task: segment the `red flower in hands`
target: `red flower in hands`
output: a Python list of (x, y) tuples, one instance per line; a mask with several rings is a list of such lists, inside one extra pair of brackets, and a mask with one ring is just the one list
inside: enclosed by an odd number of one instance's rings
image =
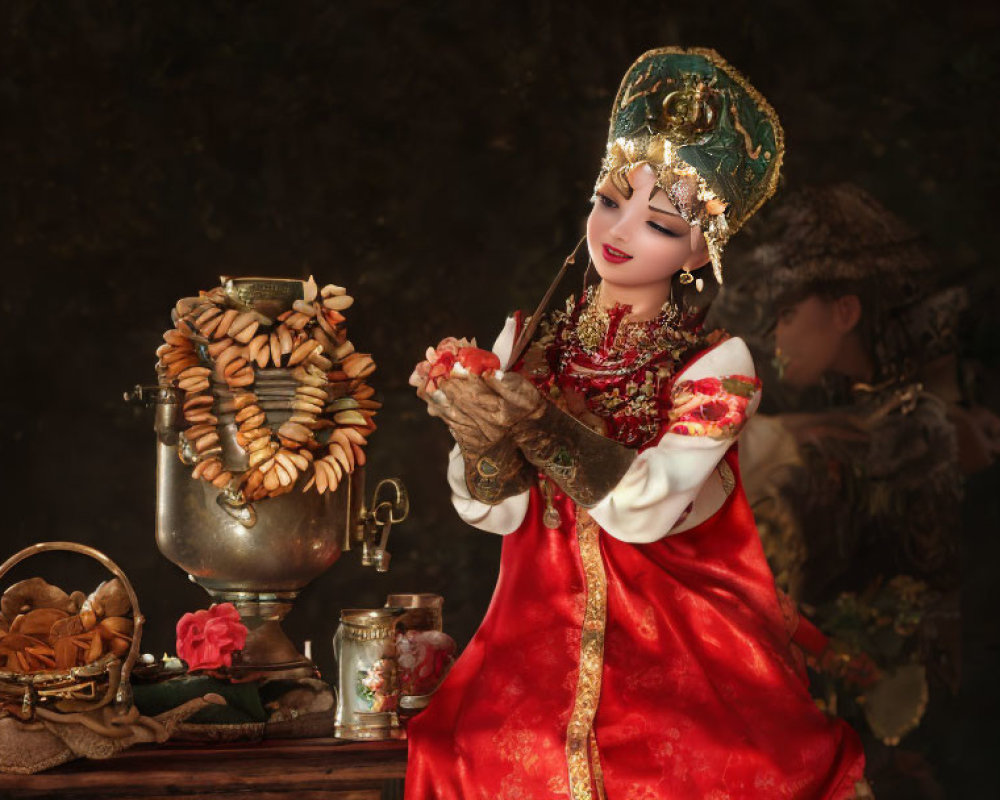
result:
[(488, 371), (495, 371), (501, 369), (501, 363), (498, 356), (493, 352), (484, 350), (474, 347), (467, 347), (460, 350), (458, 354), (458, 362), (470, 372), (476, 375), (481, 375)]
[(436, 390), (440, 381), (448, 377), (457, 363), (470, 373), (480, 375), (489, 370), (499, 370), (501, 366), (499, 358), (493, 352), (482, 350), (476, 346), (475, 340), (459, 339), (447, 336), (435, 348), (428, 348), (425, 360), (417, 365), (409, 380), (409, 384), (430, 394)]
[(247, 635), (247, 629), (232, 603), (213, 604), (209, 609), (184, 614), (178, 622), (176, 629), (177, 638), (176, 645), (178, 656), (187, 663), (190, 670), (209, 670), (232, 666), (232, 653), (244, 647)]

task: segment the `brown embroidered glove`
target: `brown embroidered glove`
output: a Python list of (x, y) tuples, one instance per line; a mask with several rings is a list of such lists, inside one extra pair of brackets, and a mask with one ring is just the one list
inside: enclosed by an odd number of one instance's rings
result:
[(579, 505), (592, 508), (611, 491), (622, 478), (636, 456), (635, 451), (594, 432), (573, 417), (547, 402), (530, 382), (516, 373), (506, 373), (501, 380), (493, 376), (484, 376), (484, 382), (504, 400), (496, 412), (497, 419), (507, 426), (511, 437), (528, 461), (548, 476)]
[(465, 464), (466, 483), (472, 496), (481, 502), (494, 505), (527, 489), (535, 480), (536, 470), (524, 457), (503, 426), (497, 423), (501, 399), (476, 376), (456, 376), (440, 382), (439, 394), (428, 399), (429, 413), (444, 419), (461, 450)]
[(506, 437), (484, 451), (462, 451), (465, 462), (465, 475), (467, 487), (474, 498), (489, 505), (495, 505), (507, 498), (525, 492), (534, 482), (538, 472), (525, 458), (514, 442)]

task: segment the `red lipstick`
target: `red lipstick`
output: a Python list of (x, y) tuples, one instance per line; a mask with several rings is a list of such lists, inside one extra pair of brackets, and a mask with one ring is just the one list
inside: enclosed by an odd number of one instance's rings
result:
[(611, 246), (606, 243), (602, 245), (604, 258), (611, 263), (620, 264), (632, 259), (632, 256), (625, 252)]

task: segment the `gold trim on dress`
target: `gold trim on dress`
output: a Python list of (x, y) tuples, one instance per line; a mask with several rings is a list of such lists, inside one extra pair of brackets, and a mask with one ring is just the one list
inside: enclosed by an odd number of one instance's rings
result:
[(594, 783), (597, 793), (597, 800), (607, 800), (604, 784), (603, 770), (601, 764), (600, 755), (595, 734), (593, 728), (591, 728), (589, 739), (591, 763), (594, 775)]
[[(599, 800), (605, 796), (596, 740), (593, 735), (593, 727), (601, 692), (607, 607), (607, 580), (599, 543), (600, 527), (583, 508), (577, 507), (576, 527), (579, 549), (585, 577), (585, 609), (581, 635), (581, 648), (574, 705), (567, 731), (566, 752), (571, 797), (575, 800)], [(595, 785), (598, 793), (596, 799), (593, 790)]]

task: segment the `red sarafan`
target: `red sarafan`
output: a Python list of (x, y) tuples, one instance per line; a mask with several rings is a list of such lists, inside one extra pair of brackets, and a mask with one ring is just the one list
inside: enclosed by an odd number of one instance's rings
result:
[[(549, 302), (577, 252), (566, 258), (528, 333), (523, 313), (508, 320), (494, 348), (506, 368), (500, 383), (466, 377), (459, 391), (421, 393), (431, 415), (447, 421), (453, 440), (446, 473), (457, 516), (474, 528), (502, 536), (500, 567), (493, 599), (479, 628), (424, 710), (409, 722), (406, 800), (600, 800), (870, 800), (861, 740), (843, 721), (829, 718), (813, 703), (801, 654), (793, 644), (798, 622), (777, 590), (740, 477), (736, 446), (740, 431), (759, 405), (760, 385), (745, 342), (702, 327), (707, 296), (694, 314), (674, 284), (701, 292), (707, 279), (722, 284), (722, 252), (727, 241), (775, 189), (783, 154), (783, 133), (775, 112), (745, 78), (712, 50), (669, 47), (647, 51), (629, 69), (616, 96), (585, 240), (596, 280), (561, 307)], [(469, 375), (458, 349), (442, 348), (454, 359), (447, 375)]]

